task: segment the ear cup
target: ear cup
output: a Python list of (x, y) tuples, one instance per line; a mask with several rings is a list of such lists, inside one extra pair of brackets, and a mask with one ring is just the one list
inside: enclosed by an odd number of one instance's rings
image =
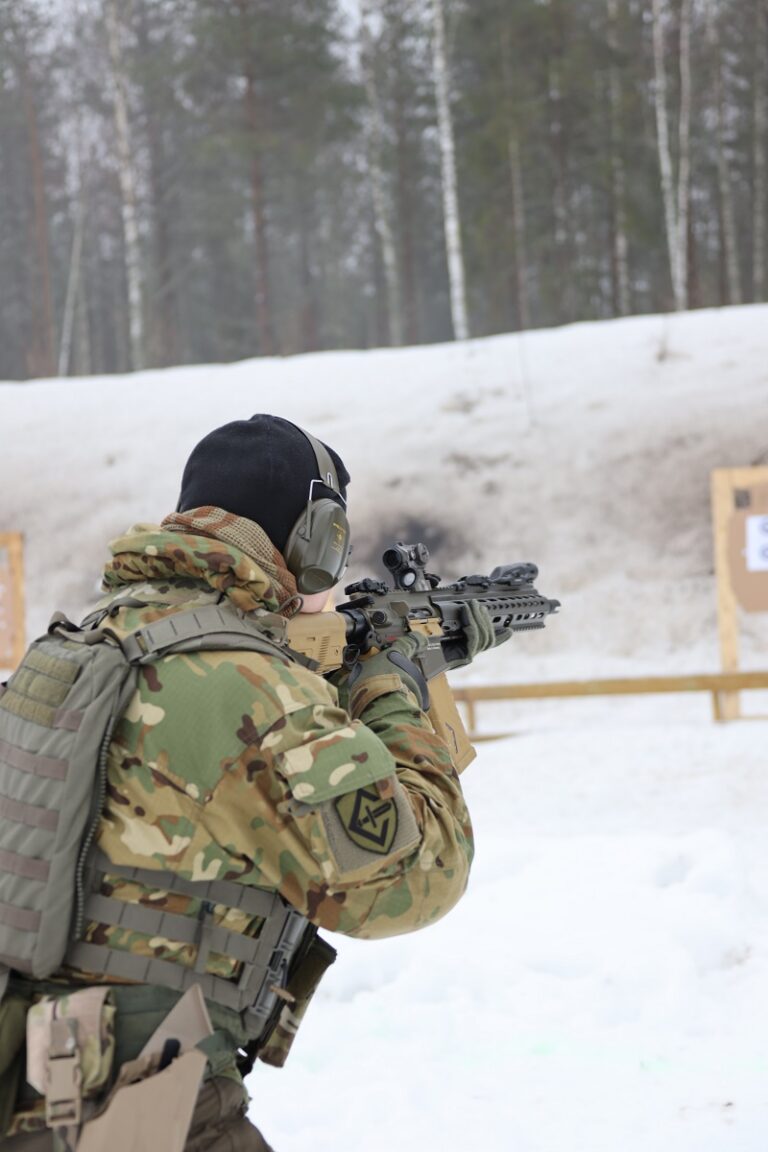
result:
[(339, 504), (327, 497), (314, 502), (310, 501), (292, 529), (285, 546), (284, 554), (287, 565), (296, 578), (299, 592), (308, 595), (327, 590), (338, 582), (346, 567), (350, 551), (350, 529), (345, 511)]

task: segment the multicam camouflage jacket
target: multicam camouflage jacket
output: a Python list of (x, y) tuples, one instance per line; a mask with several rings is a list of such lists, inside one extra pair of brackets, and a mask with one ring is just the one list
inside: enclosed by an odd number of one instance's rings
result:
[[(465, 888), (471, 856), (471, 830), (459, 783), (448, 753), (414, 699), (395, 675), (366, 680), (362, 692), (350, 700), (351, 715), (340, 708), (336, 688), (300, 666), (255, 653), (208, 652), (167, 657), (142, 671), (140, 685), (115, 734), (109, 757), (108, 796), (98, 842), (114, 863), (133, 865), (152, 861), (191, 880), (230, 879), (279, 891), (287, 900), (322, 928), (371, 939), (413, 930), (439, 918), (453, 906)], [(142, 526), (112, 544), (113, 558), (104, 578), (112, 593), (146, 601), (147, 606), (122, 608), (109, 626), (125, 634), (165, 614), (222, 596), (248, 612), (279, 610), (280, 590), (259, 565), (241, 549), (214, 539)], [(354, 821), (344, 813), (361, 788), (388, 799), (389, 825), (372, 811), (369, 818), (380, 837), (356, 834)]]
[[(108, 760), (108, 794), (99, 836), (100, 847), (115, 864), (163, 867), (189, 880), (228, 879), (277, 891), (317, 926), (364, 939), (409, 932), (438, 919), (454, 905), (465, 889), (472, 853), (471, 829), (458, 778), (447, 749), (397, 675), (368, 678), (343, 710), (335, 687), (317, 674), (263, 654), (209, 652), (169, 656), (142, 670), (138, 689), (116, 731)], [(146, 606), (121, 608), (109, 625), (123, 635), (166, 614), (223, 599), (248, 612), (278, 611), (291, 593), (280, 582), (282, 564), (262, 566), (230, 540), (248, 541), (248, 521), (216, 529), (218, 537), (186, 534), (178, 524), (139, 526), (111, 545), (113, 556), (103, 579), (111, 600), (128, 594)], [(124, 929), (90, 925), (89, 938), (148, 955), (192, 964), (189, 945), (141, 937)], [(147, 900), (148, 894), (133, 883), (114, 876), (110, 895), (128, 901)], [(231, 959), (212, 954), (208, 969), (223, 977), (234, 973)], [(196, 913), (188, 898), (173, 894), (174, 911)], [(237, 911), (224, 911), (223, 924), (243, 932)]]
[[(97, 844), (113, 864), (172, 871), (185, 880), (228, 880), (278, 892), (316, 926), (370, 940), (419, 929), (446, 914), (465, 890), (473, 849), (471, 825), (448, 749), (396, 674), (367, 678), (348, 695), (320, 676), (295, 663), (256, 652), (206, 651), (166, 656), (141, 668), (138, 688), (115, 731), (109, 751), (107, 794)], [(139, 525), (111, 544), (112, 558), (104, 572), (105, 605), (114, 606), (109, 626), (121, 636), (163, 617), (199, 605), (225, 602), (254, 615), (287, 611), (296, 589), (282, 559), (257, 526), (212, 508), (169, 518), (159, 526)], [(142, 934), (127, 928), (89, 923), (84, 940), (193, 967), (196, 957), (194, 945)], [(197, 919), (201, 902), (188, 895), (146, 886), (107, 871), (101, 892), (126, 903), (145, 903)], [(281, 1022), (262, 1059), (281, 1065), (303, 1009)], [(215, 924), (249, 936), (260, 930), (242, 911), (215, 905)], [(226, 978), (238, 975), (234, 959), (211, 950), (205, 971)], [(40, 1126), (40, 1104), (18, 1114), (11, 1132)], [(213, 1011), (214, 1027), (230, 1027)], [(236, 1076), (233, 1065), (220, 1073)]]

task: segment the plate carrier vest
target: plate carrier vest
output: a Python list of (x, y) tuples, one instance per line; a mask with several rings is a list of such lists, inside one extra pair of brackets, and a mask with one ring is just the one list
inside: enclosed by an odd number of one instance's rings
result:
[[(292, 959), (310, 943), (316, 929), (277, 893), (229, 881), (190, 882), (167, 871), (116, 866), (93, 845), (106, 794), (107, 756), (114, 729), (135, 691), (140, 667), (166, 655), (204, 650), (247, 650), (309, 663), (286, 647), (283, 618), (269, 615), (257, 619), (220, 604), (175, 612), (120, 639), (104, 622), (124, 606), (146, 607), (144, 602), (123, 597), (77, 626), (57, 612), (46, 635), (33, 642), (7, 684), (0, 687), (0, 999), (11, 970), (44, 980), (65, 964), (93, 973), (184, 991), (195, 982), (208, 1000), (238, 1013), (247, 1036), (261, 1048), (275, 1024)], [(140, 933), (197, 945), (195, 968), (82, 941), (83, 928), (88, 921), (125, 927)], [(99, 891), (106, 872), (201, 900), (200, 919), (115, 900)], [(218, 903), (264, 921), (255, 938), (214, 925), (213, 910)], [(224, 979), (204, 971), (211, 950), (233, 957), (240, 965), (239, 979)]]

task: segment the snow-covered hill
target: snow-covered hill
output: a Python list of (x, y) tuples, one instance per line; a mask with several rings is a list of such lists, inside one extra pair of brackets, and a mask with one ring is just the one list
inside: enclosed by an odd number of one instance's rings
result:
[[(43, 628), (52, 603), (75, 612), (91, 600), (106, 541), (137, 520), (156, 520), (175, 505), (181, 468), (193, 444), (216, 424), (268, 410), (303, 423), (338, 448), (352, 473), (351, 510), (355, 531), (353, 576), (379, 569), (380, 551), (393, 539), (422, 538), (432, 550), (435, 570), (447, 578), (519, 559), (534, 559), (541, 568), (541, 590), (564, 601), (563, 615), (547, 635), (530, 637), (497, 655), (497, 667), (484, 666), (483, 677), (529, 679), (555, 671), (568, 675), (607, 674), (634, 665), (692, 670), (716, 667), (708, 476), (712, 468), (768, 461), (768, 307), (754, 307), (583, 325), (455, 345), (366, 353), (348, 352), (82, 380), (0, 385), (0, 530), (25, 532), (30, 632)], [(758, 625), (748, 621), (753, 655), (763, 643)]]
[[(449, 917), (424, 933), (374, 944), (344, 940), (285, 1071), (257, 1068), (250, 1080), (254, 1117), (280, 1152), (477, 1150), (500, 1152), (763, 1152), (768, 1121), (768, 899), (766, 722), (714, 726), (703, 696), (490, 705), (480, 716), (489, 728), (513, 730), (511, 739), (482, 748), (463, 780), (476, 828), (477, 858), (466, 897)], [(487, 681), (717, 669), (709, 494), (711, 468), (768, 462), (768, 307), (757, 307), (588, 325), (435, 348), (336, 354), (139, 374), (131, 377), (0, 386), (0, 529), (26, 533), (28, 631), (40, 632), (54, 606), (76, 614), (93, 598), (105, 541), (136, 520), (156, 520), (175, 505), (181, 468), (192, 445), (215, 425), (262, 410), (300, 421), (338, 448), (353, 474), (351, 513), (357, 533), (353, 577), (372, 570), (390, 540), (423, 538), (445, 578), (523, 558), (540, 563), (540, 589), (564, 604), (545, 632), (513, 640), (463, 676)], [(765, 668), (766, 620), (745, 618), (745, 663)]]

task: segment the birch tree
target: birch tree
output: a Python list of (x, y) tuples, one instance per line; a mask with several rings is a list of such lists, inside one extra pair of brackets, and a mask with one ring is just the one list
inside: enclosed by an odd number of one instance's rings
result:
[(531, 312), (528, 270), (527, 219), (526, 211), (523, 171), (519, 135), (513, 130), (509, 135), (508, 150), (512, 199), (512, 214), (515, 243), (515, 294), (519, 329), (528, 330), (531, 325)]
[(252, 49), (256, 33), (252, 23), (253, 15), (246, 0), (236, 0), (242, 34), (242, 54), (244, 81), (243, 104), (246, 123), (250, 139), (250, 180), (253, 226), (256, 252), (257, 276), (255, 293), (256, 317), (260, 354), (272, 356), (277, 350), (273, 319), (271, 261), (267, 231), (266, 190), (262, 137), (266, 134), (264, 102), (260, 99)]
[(403, 343), (400, 275), (395, 239), (391, 221), (391, 213), (385, 188), (383, 157), (385, 134), (383, 113), (376, 74), (374, 42), (371, 24), (372, 13), (370, 0), (361, 0), (361, 63), (367, 98), (370, 123), (368, 133), (368, 165), (376, 231), (381, 247), (381, 253), (387, 296), (389, 343), (396, 347)]
[[(470, 279), (472, 336), (640, 311), (768, 298), (768, 0), (365, 0), (374, 47), (363, 59), (360, 25), (344, 19), (350, 0), (0, 0), (0, 380), (64, 372), (113, 372), (135, 365), (238, 360), (257, 354), (435, 340), (468, 333), (466, 277)], [(77, 117), (83, 124), (82, 177), (76, 172)], [(650, 118), (655, 150), (645, 148)]]
[(654, 95), (657, 129), (657, 139), (668, 253), (675, 306), (676, 310), (684, 310), (688, 305), (688, 290), (687, 281), (690, 190), (691, 68), (691, 36), (692, 0), (682, 0), (680, 12), (679, 34), (680, 104), (678, 130), (678, 174), (676, 191), (670, 140), (663, 0), (653, 0), (652, 10), (655, 89)]
[(714, 99), (716, 123), (716, 148), (718, 184), (721, 212), (721, 241), (724, 257), (728, 303), (736, 305), (742, 302), (741, 277), (730, 164), (728, 156), (726, 112), (721, 38), (719, 21), (720, 13), (716, 0), (709, 0), (706, 12), (706, 23), (707, 39), (711, 52), (714, 77)]
[(66, 376), (69, 371), (77, 304), (78, 304), (83, 244), (85, 229), (86, 203), (84, 190), (81, 186), (70, 261), (59, 351), (58, 372), (59, 377)]
[(441, 165), (445, 238), (449, 280), (452, 324), (455, 340), (469, 339), (469, 330), (464, 259), (463, 255), (454, 136), (445, 23), (444, 0), (432, 0), (432, 18), (433, 74), (436, 98)]
[[(149, 67), (141, 77), (144, 101), (150, 112), (145, 118), (145, 136), (147, 148), (147, 193), (152, 209), (147, 215), (151, 220), (151, 257), (145, 277), (145, 293), (148, 305), (148, 328), (145, 342), (152, 365), (172, 365), (178, 362), (177, 327), (177, 287), (172, 276), (173, 256), (172, 224), (174, 197), (169, 178), (171, 163), (167, 144), (166, 109), (173, 86), (173, 52), (166, 51), (162, 67)], [(137, 28), (137, 47), (140, 61), (150, 60), (154, 49), (152, 33), (155, 28), (168, 35), (168, 24), (162, 25), (163, 10), (156, 0), (134, 0)]]
[(527, 224), (523, 167), (521, 154), (520, 133), (518, 123), (519, 115), (515, 106), (511, 22), (506, 12), (502, 28), (501, 50), (502, 79), (505, 99), (508, 128), (507, 150), (511, 196), (511, 207), (514, 241), (514, 288), (518, 325), (520, 329), (527, 330), (531, 325), (530, 293), (528, 275), (528, 255)]
[(627, 233), (626, 190), (626, 176), (622, 145), (621, 117), (622, 99), (621, 82), (618, 68), (619, 42), (619, 0), (607, 0), (608, 42), (611, 58), (609, 74), (609, 105), (610, 127), (612, 227), (612, 259), (614, 272), (615, 304), (618, 315), (625, 316), (630, 313), (631, 306), (629, 264), (629, 249)]
[(547, 97), (548, 133), (552, 159), (552, 208), (553, 212), (556, 285), (556, 294), (559, 299), (559, 321), (574, 320), (576, 313), (575, 301), (574, 250), (571, 241), (572, 216), (569, 210), (568, 152), (569, 146), (566, 129), (563, 75), (563, 65), (566, 52), (567, 36), (565, 27), (567, 15), (563, 0), (546, 0), (549, 16), (551, 45), (547, 60)]
[(679, 309), (687, 309), (689, 302), (688, 267), (689, 259), (691, 167), (691, 99), (692, 95), (691, 50), (693, 0), (682, 0), (679, 19), (680, 59), (679, 157), (678, 162), (677, 241), (678, 282), (680, 295)]
[(73, 39), (77, 47), (77, 61), (79, 66), (75, 71), (72, 101), (75, 111), (75, 140), (72, 179), (75, 189), (75, 218), (59, 347), (58, 364), (58, 376), (65, 377), (69, 373), (74, 340), (76, 322), (84, 310), (78, 311), (81, 287), (82, 259), (86, 227), (87, 198), (84, 174), (83, 107), (84, 102), (83, 79), (86, 74), (82, 36), (83, 14), (79, 0), (73, 0), (70, 14), (73, 26)]
[[(393, 70), (393, 124), (395, 137), (396, 169), (396, 216), (398, 227), (400, 259), (399, 264), (402, 290), (403, 336), (406, 343), (415, 344), (419, 337), (419, 309), (417, 293), (417, 270), (415, 205), (418, 196), (418, 175), (413, 155), (419, 151), (418, 133), (414, 111), (413, 64), (410, 55), (408, 42), (414, 23), (413, 8), (409, 0), (390, 0), (386, 5), (388, 42), (387, 49)], [(417, 75), (421, 76), (421, 69), (417, 68)]]
[(121, 39), (121, 26), (116, 0), (106, 0), (104, 11), (113, 82), (115, 139), (118, 161), (118, 175), (121, 194), (127, 288), (130, 349), (130, 367), (135, 371), (144, 367), (144, 311), (141, 257), (137, 209), (137, 183), (133, 157), (127, 91), (127, 81)]
[(32, 349), (28, 350), (29, 370), (32, 375), (54, 376), (55, 370), (55, 348), (56, 344), (48, 220), (47, 193), (36, 96), (26, 44), (20, 43), (19, 71), (27, 137), (28, 159), (31, 176), (32, 206), (30, 246), (36, 257), (36, 289), (33, 293), (33, 314), (35, 319)]
[[(40, 46), (48, 31), (47, 19), (31, 5), (19, 1), (0, 9), (0, 44), (7, 54), (0, 76), (0, 119), (3, 123), (13, 114), (17, 133), (13, 137), (13, 155), (20, 192), (20, 210), (13, 229), (20, 241), (15, 269), (10, 268), (8, 238), (1, 244), (3, 309), (9, 309), (13, 280), (19, 281), (21, 309), (15, 324), (19, 334), (18, 349), (23, 361), (23, 371), (32, 376), (54, 376), (56, 369), (55, 304), (53, 294), (54, 270), (51, 246), (50, 187), (48, 172), (49, 149), (44, 114), (46, 60)], [(9, 147), (4, 155), (0, 198), (5, 202), (14, 180), (11, 170), (11, 151)], [(10, 100), (5, 89), (12, 84)]]

